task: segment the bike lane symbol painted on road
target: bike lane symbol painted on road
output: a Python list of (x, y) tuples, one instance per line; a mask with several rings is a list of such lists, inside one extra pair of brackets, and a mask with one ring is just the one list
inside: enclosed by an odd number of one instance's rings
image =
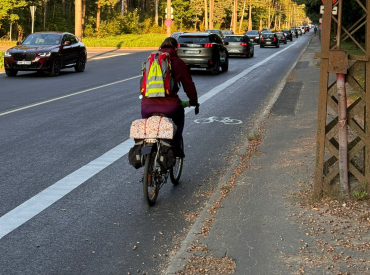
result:
[(217, 118), (219, 117), (211, 116), (213, 117), (206, 118), (202, 118), (194, 120), (194, 122), (199, 124), (201, 123), (205, 123), (220, 122), (229, 125), (240, 124), (244, 123), (240, 120), (236, 119), (232, 119), (229, 117), (223, 117)]

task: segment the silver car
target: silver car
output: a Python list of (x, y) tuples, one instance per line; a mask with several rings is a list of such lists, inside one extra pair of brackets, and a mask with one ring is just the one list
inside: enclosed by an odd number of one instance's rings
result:
[(253, 57), (254, 55), (254, 48), (253, 44), (249, 39), (247, 35), (229, 35), (225, 36), (225, 42), (228, 42), (228, 46), (227, 44), (226, 47), (230, 56), (235, 55), (233, 56)]

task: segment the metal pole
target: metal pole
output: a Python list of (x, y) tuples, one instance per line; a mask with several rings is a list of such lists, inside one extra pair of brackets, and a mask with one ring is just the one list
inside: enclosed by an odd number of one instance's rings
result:
[[(339, 127), (338, 131), (339, 137), (339, 164), (340, 186), (342, 191), (342, 195), (346, 198), (349, 198), (348, 168), (348, 141), (347, 118), (347, 100), (345, 84), (345, 75), (337, 73), (337, 78), (338, 104), (338, 117), (339, 121), (338, 125)], [(340, 50), (341, 38), (341, 32), (342, 10), (342, 1), (344, 0), (339, 0), (338, 17), (337, 40), (337, 49)]]

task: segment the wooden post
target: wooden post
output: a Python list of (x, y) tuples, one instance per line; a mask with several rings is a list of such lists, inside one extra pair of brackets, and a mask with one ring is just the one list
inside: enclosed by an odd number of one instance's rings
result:
[[(370, 86), (370, 60), (368, 60), (365, 65), (366, 75), (365, 86), (366, 94), (365, 121), (364, 119), (365, 127), (365, 132), (367, 139), (368, 137), (367, 143), (365, 146), (365, 158), (364, 162), (365, 168), (365, 180), (367, 183), (367, 191), (370, 192), (370, 139), (369, 141), (370, 133), (370, 90), (369, 92)], [(365, 47), (368, 57), (370, 53), (370, 17), (367, 13), (367, 19), (365, 33), (366, 31), (365, 38)], [(369, 14), (370, 4), (370, 0), (366, 0), (366, 7)]]
[[(318, 117), (317, 122), (316, 152), (316, 163), (315, 172), (314, 189), (314, 193), (316, 197), (321, 197), (323, 192), (323, 170), (324, 164), (325, 142), (325, 133), (327, 110), (327, 97), (328, 81), (329, 53), (330, 43), (331, 21), (331, 14), (329, 11), (328, 13), (324, 13), (322, 26), (323, 38), (321, 41), (321, 59), (320, 72), (319, 95)], [(332, 11), (332, 1), (324, 1), (324, 10)]]

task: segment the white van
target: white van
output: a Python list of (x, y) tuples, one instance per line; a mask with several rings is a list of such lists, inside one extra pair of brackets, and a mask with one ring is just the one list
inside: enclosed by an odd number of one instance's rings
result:
[(303, 35), (304, 33), (305, 35), (305, 27), (304, 26), (300, 26), (297, 28), (301, 29)]

